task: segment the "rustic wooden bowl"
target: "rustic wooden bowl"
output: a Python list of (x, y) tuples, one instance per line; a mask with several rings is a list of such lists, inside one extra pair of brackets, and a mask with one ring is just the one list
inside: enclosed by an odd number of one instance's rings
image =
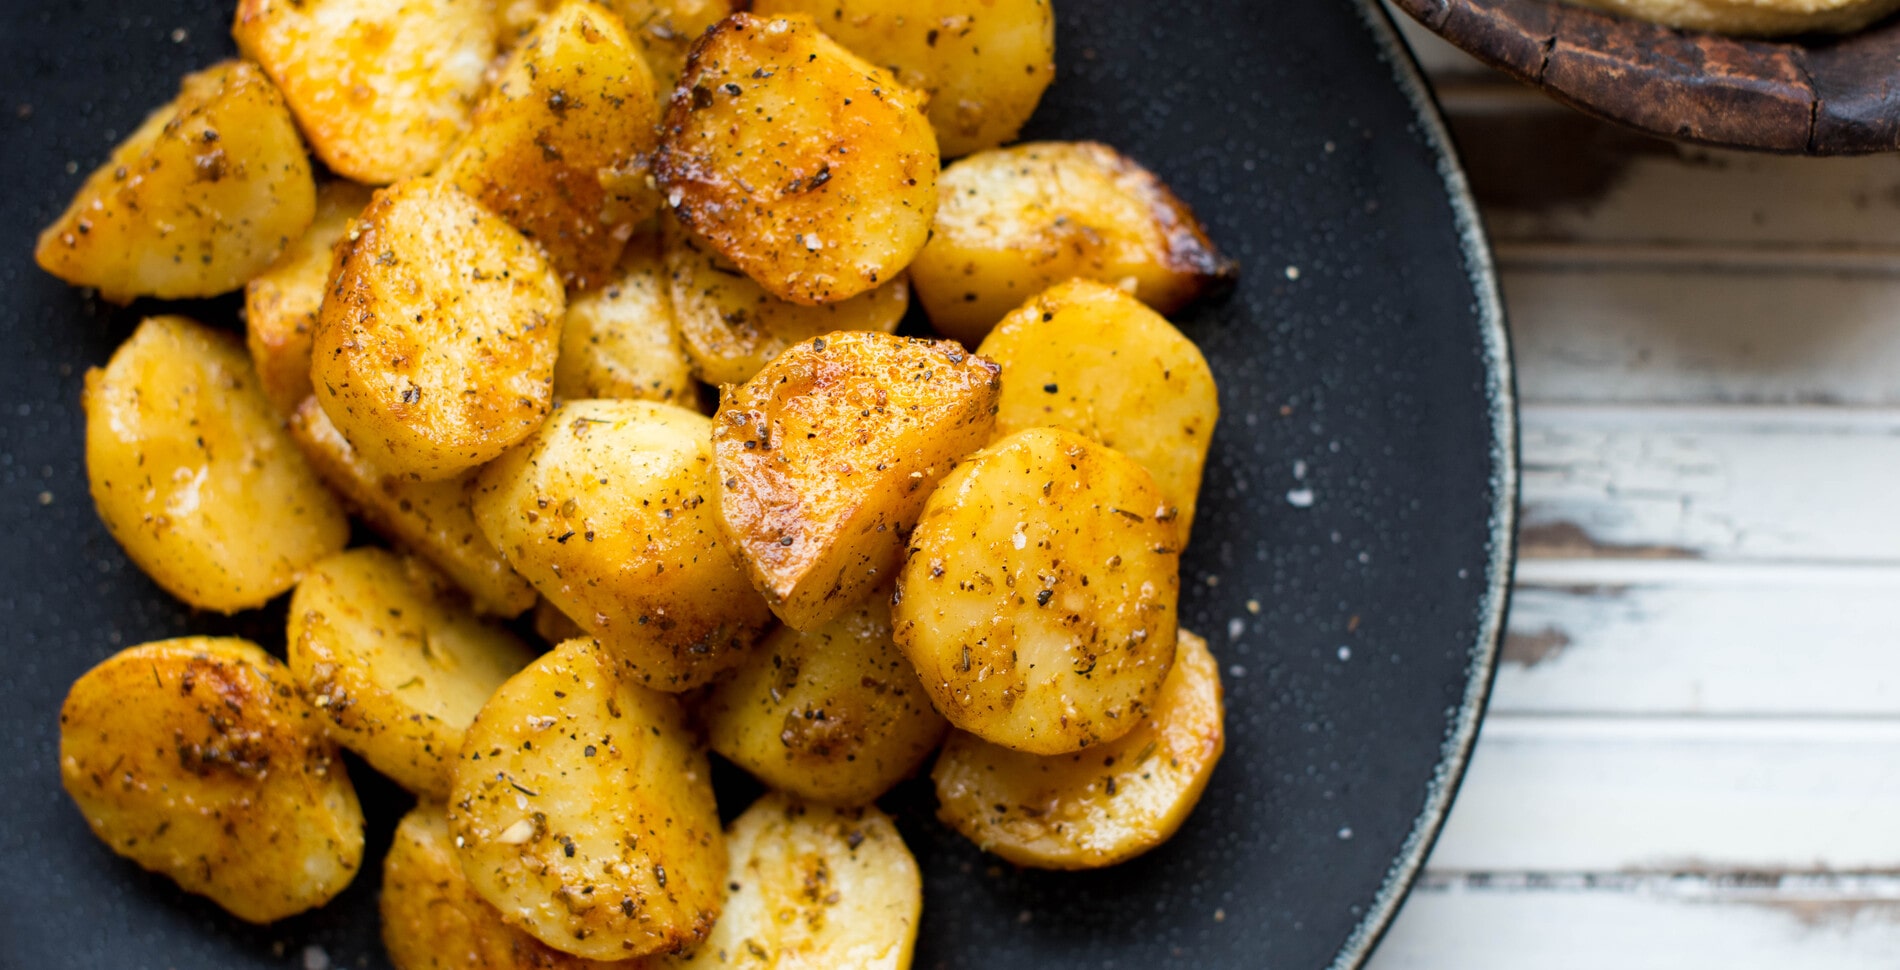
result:
[(1393, 0), (1394, 4), (1457, 47), (1583, 111), (1660, 136), (1720, 146), (1809, 155), (1861, 154), (1900, 150), (1900, 18), (1893, 18), (1848, 36), (1750, 40), (1668, 28), (1551, 0)]

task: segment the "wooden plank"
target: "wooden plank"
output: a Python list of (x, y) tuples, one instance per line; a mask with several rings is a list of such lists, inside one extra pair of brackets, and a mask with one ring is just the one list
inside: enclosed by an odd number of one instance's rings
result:
[(1475, 59), (1444, 40), (1402, 11), (1386, 3), (1386, 9), (1420, 66), (1436, 87), (1447, 79), (1471, 77), (1494, 79), (1497, 84), (1512, 84), (1504, 75), (1493, 72)]

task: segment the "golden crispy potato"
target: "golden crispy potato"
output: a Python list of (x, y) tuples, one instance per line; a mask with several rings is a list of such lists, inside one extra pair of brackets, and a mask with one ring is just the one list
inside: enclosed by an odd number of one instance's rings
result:
[(921, 110), (923, 97), (829, 39), (803, 17), (766, 19), (735, 13), (698, 42), (669, 107), (654, 173), (679, 218), (775, 297), (803, 304), (839, 303), (891, 280), (909, 264), (926, 242), (937, 203), (938, 155), (934, 136)]
[(685, 350), (698, 377), (714, 385), (744, 383), (787, 348), (802, 341), (842, 330), (872, 330), (890, 334), (898, 327), (909, 305), (908, 275), (901, 273), (878, 287), (843, 302), (811, 306), (780, 300), (725, 261), (708, 245), (668, 219), (666, 256), (673, 304)]
[(1065, 430), (1031, 429), (1006, 438), (965, 461), (932, 493), (913, 534), (892, 610), (896, 641), (910, 658), (938, 710), (955, 726), (1004, 747), (1044, 755), (1061, 754), (1110, 741), (1127, 733), (1148, 710), (1169, 668), (1175, 650), (1179, 541), (1173, 520), (1157, 516), (1165, 501), (1150, 475), (1128, 457)]
[(484, 74), (497, 50), (497, 27), (491, 3), (465, 0), (239, 0), (232, 33), (242, 53), (262, 66), (279, 87), (316, 155), (334, 172), (357, 182), (380, 185), (428, 172), (465, 130), (484, 82)]
[(907, 659), (893, 643), (887, 589), (879, 590), (836, 619), (807, 634), (783, 627), (775, 630), (733, 676), (717, 685), (702, 710), (711, 747), (772, 787), (815, 802), (844, 805), (868, 804), (915, 770), (943, 738), (946, 722), (931, 706)]
[(208, 897), (241, 919), (264, 924), (322, 905), (346, 887), (361, 866), (365, 821), (335, 745), (326, 738), (314, 711), (294, 693), (290, 671), (255, 645), (238, 639), (190, 637), (143, 644), (118, 653), (83, 675), (71, 688), (60, 713), (60, 763), (62, 783), (99, 839), (143, 868), (169, 876), (185, 890)]
[(1013, 141), (1054, 77), (1055, 19), (1050, 0), (753, 0), (752, 12), (762, 15), (801, 13), (811, 16), (827, 34), (871, 63), (890, 66), (898, 81), (928, 95), (928, 111), (943, 157), (952, 158)]
[(712, 440), (717, 463), (719, 516), (728, 542), (744, 559), (748, 575), (781, 620), (799, 630), (816, 630), (888, 581), (902, 561), (905, 538), (934, 486), (960, 459), (988, 440), (1000, 387), (997, 366), (953, 344), (854, 331), (818, 338), (789, 349), (743, 386), (729, 390), (714, 422)]
[[(656, 89), (663, 97), (673, 90), (694, 41), (743, 3), (732, 0), (600, 0), (603, 4), (619, 16), (654, 76)], [(499, 8), (504, 39), (526, 36), (558, 0), (502, 0)]]
[(689, 956), (662, 961), (671, 970), (702, 968), (904, 970), (910, 966), (922, 904), (921, 875), (915, 860), (890, 819), (875, 807), (840, 809), (804, 805), (781, 794), (767, 794), (733, 822), (727, 835), (730, 852), (729, 895), (724, 913), (708, 940)]
[(307, 699), (333, 721), (337, 740), (407, 789), (424, 797), (447, 798), (452, 767), (466, 728), (496, 688), (533, 658), (533, 652), (509, 631), (477, 619), (448, 589), (446, 580), (425, 564), (373, 548), (360, 548), (326, 558), (309, 568), (290, 600), (287, 639), (289, 665)]
[(532, 242), (454, 187), (435, 180), (411, 180), (379, 192), (337, 252), (336, 263), (314, 337), (312, 378), (320, 405), (354, 447), (379, 469), (424, 480), (447, 479), (493, 459), (538, 429), (548, 410), (566, 300), (559, 280)]
[(493, 88), (475, 111), (471, 133), (454, 148), (438, 173), (537, 242), (568, 285), (585, 290), (609, 277), (636, 225), (658, 211), (658, 198), (649, 181), (645, 162), (656, 144), (659, 110), (652, 76), (616, 15), (587, 0), (564, 0), (508, 57)]
[(591, 641), (575, 638), (507, 681), (482, 710), (469, 730), (456, 768), (448, 819), (462, 867), (475, 891), (508, 921), (555, 948), (590, 959), (609, 960), (687, 949), (704, 939), (721, 909), (727, 858), (704, 753), (695, 747), (674, 698), (638, 686), (619, 674), (618, 664)]
[(268, 269), (245, 284), (245, 315), (248, 347), (266, 396), (281, 413), (290, 415), (311, 393), (312, 341), (319, 309), (328, 283), (335, 244), (344, 237), (352, 220), (368, 205), (371, 190), (344, 180), (331, 180), (317, 191), (316, 215), (308, 230)]
[(1183, 545), (1190, 533), (1203, 470), (1219, 410), (1215, 380), (1200, 350), (1161, 316), (1121, 289), (1086, 280), (1075, 280), (1050, 288), (1007, 316), (983, 341), (978, 352), (1003, 367), (1003, 386), (996, 426), (997, 438), (1028, 428), (1050, 426), (1072, 430), (1130, 456), (1150, 472), (1169, 505), (1176, 509)]
[(372, 527), (394, 542), (427, 559), (467, 592), (478, 611), (504, 617), (515, 617), (535, 603), (535, 592), (479, 530), (472, 508), (473, 474), (437, 482), (419, 482), (384, 473), (362, 458), (336, 428), (314, 398), (308, 398), (289, 420), (289, 432), (319, 475)]
[(769, 612), (722, 540), (711, 496), (716, 492), (709, 439), (710, 418), (672, 405), (633, 400), (565, 402), (533, 439), (482, 470), (474, 508), (480, 528), (534, 587), (626, 665), (639, 683), (661, 690), (682, 692), (737, 664), (769, 622)]
[(953, 733), (933, 771), (943, 821), (985, 849), (1019, 865), (1061, 869), (1091, 868), (1115, 864), (1152, 849), (1174, 835), (1198, 801), (1224, 749), (1223, 702), (1218, 666), (1202, 638), (1181, 630), (1177, 657), (1151, 713), (1121, 739), (1069, 755), (1044, 757), (1012, 751), (965, 734)]
[(228, 336), (181, 317), (149, 317), (114, 354), (106, 368), (89, 370), (85, 380), (86, 458), (91, 493), (101, 519), (132, 560), (166, 591), (195, 607), (229, 613), (259, 606), (292, 586), (305, 566), (344, 547), (350, 530), (345, 513), (303, 460), (261, 390), (245, 351)]
[(554, 377), (554, 394), (562, 399), (648, 399), (694, 407), (698, 392), (679, 334), (657, 233), (637, 235), (626, 248), (617, 270), (601, 288), (574, 296), (568, 305)]
[(96, 287), (104, 299), (120, 304), (143, 295), (167, 299), (211, 296), (234, 290), (268, 267), (310, 225), (315, 207), (315, 184), (301, 140), (280, 93), (253, 64), (228, 61), (185, 78), (176, 100), (152, 113), (82, 185), (66, 211), (40, 234), (34, 257), (42, 269), (74, 285)]
[(1130, 287), (1141, 300), (1164, 314), (1173, 313), (1212, 285), (1232, 279), (1235, 265), (1218, 253), (1192, 212), (1155, 175), (1103, 144), (1045, 142), (974, 154), (943, 170), (941, 200), (930, 242), (911, 266), (916, 293), (938, 330), (974, 346), (1008, 312), (1053, 284), (1077, 277)]

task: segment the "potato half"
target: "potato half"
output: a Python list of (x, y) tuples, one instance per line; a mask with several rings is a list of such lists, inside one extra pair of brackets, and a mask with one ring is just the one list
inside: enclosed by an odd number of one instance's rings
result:
[(293, 412), (311, 393), (312, 341), (321, 304), (329, 279), (335, 245), (370, 201), (371, 190), (346, 180), (331, 180), (317, 191), (316, 215), (307, 231), (272, 265), (245, 285), (245, 315), (248, 347), (266, 396), (285, 416)]
[(1070, 755), (1042, 757), (1004, 749), (967, 734), (953, 734), (933, 771), (943, 821), (985, 849), (1019, 865), (1061, 869), (1091, 868), (1115, 864), (1154, 848), (1172, 837), (1197, 803), (1224, 749), (1223, 696), (1218, 667), (1202, 638), (1182, 630), (1175, 663), (1150, 714), (1119, 740)]
[(565, 303), (563, 285), (533, 244), (505, 222), (447, 183), (414, 179), (380, 191), (340, 248), (314, 338), (312, 379), (320, 405), (355, 448), (379, 469), (424, 480), (450, 478), (496, 457), (537, 429), (548, 412)]
[(533, 658), (533, 652), (509, 631), (478, 619), (451, 594), (446, 580), (425, 564), (374, 548), (360, 548), (326, 558), (309, 568), (290, 600), (287, 637), (289, 665), (307, 699), (331, 719), (337, 740), (407, 789), (425, 797), (447, 798), (451, 769), (466, 728), (496, 688)]
[(669, 107), (654, 170), (669, 204), (681, 220), (775, 297), (803, 304), (838, 303), (890, 281), (909, 264), (926, 242), (937, 203), (938, 153), (920, 95), (837, 44), (804, 17), (764, 18), (735, 13), (698, 41)]
[(176, 100), (152, 113), (82, 185), (66, 211), (40, 234), (34, 258), (44, 270), (74, 285), (97, 287), (104, 299), (120, 304), (140, 296), (170, 299), (211, 296), (234, 290), (269, 266), (310, 225), (315, 209), (315, 184), (302, 142), (280, 92), (256, 66), (242, 61), (228, 61), (185, 78)]
[(902, 561), (905, 538), (937, 481), (990, 436), (1000, 384), (998, 367), (954, 344), (851, 330), (791, 347), (746, 384), (728, 391), (713, 425), (713, 449), (718, 465), (718, 512), (730, 546), (741, 553), (752, 581), (784, 622), (800, 630), (818, 629), (888, 581)]
[(705, 755), (694, 746), (674, 698), (636, 685), (591, 640), (571, 639), (509, 680), (488, 702), (469, 729), (457, 767), (447, 817), (463, 870), (476, 892), (506, 919), (556, 949), (592, 959), (609, 960), (687, 949), (704, 939), (721, 910), (727, 861)]
[(554, 394), (567, 400), (638, 398), (694, 406), (698, 392), (679, 332), (657, 232), (632, 238), (616, 270), (599, 289), (576, 295), (569, 301), (554, 378)]
[(892, 610), (896, 640), (910, 658), (936, 707), (954, 726), (1005, 747), (1037, 754), (1062, 754), (1110, 741), (1131, 731), (1155, 698), (1175, 654), (1179, 545), (1173, 521), (1156, 514), (1166, 503), (1150, 475), (1130, 458), (1070, 432), (1046, 428), (1019, 432), (962, 463), (931, 495), (911, 537)]
[(762, 798), (732, 823), (729, 833), (731, 894), (710, 938), (689, 957), (665, 961), (672, 970), (725, 967), (830, 970), (905, 970), (910, 964), (923, 903), (919, 868), (891, 820), (876, 808), (834, 809), (806, 805), (773, 793)]
[(232, 337), (181, 317), (155, 317), (144, 320), (103, 369), (89, 370), (85, 380), (86, 460), (91, 493), (102, 521), (134, 562), (169, 593), (196, 607), (230, 613), (259, 606), (292, 586), (305, 566), (344, 547), (349, 529), (346, 514), (308, 466), (284, 430), (242, 347)]
[(1051, 285), (1077, 277), (1128, 287), (1143, 301), (1165, 315), (1174, 312), (1212, 286), (1232, 280), (1235, 264), (1220, 255), (1189, 208), (1153, 173), (1105, 145), (1091, 142), (1042, 142), (974, 154), (946, 168), (941, 177), (941, 200), (930, 242), (911, 266), (916, 293), (938, 330), (974, 346), (1007, 313)]
[(365, 821), (336, 747), (326, 737), (316, 713), (294, 693), (290, 671), (254, 644), (236, 639), (192, 637), (149, 643), (122, 651), (87, 672), (72, 687), (60, 712), (60, 766), (62, 782), (94, 833), (118, 853), (253, 923), (268, 923), (321, 905), (348, 886), (361, 864)]

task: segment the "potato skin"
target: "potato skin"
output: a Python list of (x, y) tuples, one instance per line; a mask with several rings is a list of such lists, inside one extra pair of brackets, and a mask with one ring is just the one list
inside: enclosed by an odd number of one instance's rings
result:
[(315, 216), (308, 229), (269, 268), (252, 279), (244, 286), (247, 345), (266, 395), (281, 414), (290, 415), (313, 391), (311, 380), (312, 344), (317, 318), (330, 275), (335, 244), (344, 237), (353, 219), (368, 205), (371, 190), (344, 180), (332, 180), (318, 189)]
[(626, 248), (618, 267), (601, 288), (574, 296), (568, 304), (554, 379), (554, 394), (561, 399), (645, 399), (693, 406), (699, 393), (679, 333), (658, 233), (636, 235)]
[(696, 44), (669, 106), (654, 173), (676, 216), (766, 290), (781, 299), (811, 305), (840, 302), (888, 282), (907, 266), (926, 242), (937, 203), (938, 153), (934, 134), (921, 110), (923, 97), (826, 37), (806, 17), (761, 18), (741, 13), (722, 21)]
[(320, 405), (354, 447), (379, 469), (427, 481), (449, 478), (493, 459), (537, 429), (548, 412), (566, 298), (559, 280), (532, 242), (454, 187), (436, 180), (411, 180), (380, 191), (339, 248), (314, 340), (312, 379)]
[(1092, 142), (1040, 142), (972, 154), (943, 170), (941, 196), (931, 240), (912, 265), (913, 285), (935, 328), (973, 346), (1007, 313), (1051, 285), (1077, 276), (1119, 286), (1132, 282), (1136, 296), (1164, 315), (1173, 313), (1210, 288), (1231, 282), (1236, 266), (1219, 253), (1189, 208), (1151, 172), (1105, 145)]
[(797, 630), (816, 630), (888, 581), (903, 561), (904, 540), (934, 486), (957, 462), (988, 439), (1001, 386), (996, 365), (953, 344), (851, 330), (793, 346), (742, 387), (729, 389), (713, 424), (713, 451), (717, 461), (719, 517), (730, 546), (741, 553), (750, 577), (780, 619)]
[(102, 369), (89, 370), (85, 380), (86, 460), (91, 493), (101, 519), (132, 560), (166, 591), (195, 607), (229, 613), (259, 606), (291, 587), (304, 567), (346, 545), (349, 520), (288, 439), (242, 348), (228, 336), (181, 317), (147, 318)]
[(60, 765), (62, 782), (95, 834), (119, 854), (254, 923), (268, 923), (321, 905), (346, 888), (362, 862), (364, 819), (335, 745), (326, 738), (315, 713), (294, 692), (289, 670), (254, 644), (236, 639), (189, 637), (145, 644), (122, 651), (93, 668), (74, 684), (60, 711)]
[(105, 300), (123, 304), (138, 296), (172, 299), (215, 296), (235, 289), (266, 268), (310, 225), (315, 209), (315, 182), (298, 132), (279, 92), (254, 64), (228, 61), (186, 77), (175, 100), (151, 114), (81, 186), (66, 211), (40, 234), (34, 256), (40, 268), (74, 285), (96, 287)]
[(1169, 503), (1177, 509), (1177, 525), (1184, 544), (1190, 534), (1205, 461), (1219, 413), (1218, 394), (1210, 368), (1198, 348), (1165, 319), (1119, 288), (1086, 280), (1073, 280), (1048, 289), (1011, 313), (984, 340), (977, 351), (1004, 367), (1003, 387), (996, 425), (997, 438), (1032, 427), (1051, 426), (1072, 430), (1130, 456), (1149, 471)]
[(451, 151), (439, 174), (538, 243), (568, 286), (587, 290), (610, 275), (635, 227), (658, 211), (658, 197), (647, 181), (646, 159), (657, 143), (658, 105), (652, 75), (616, 15), (587, 0), (564, 0), (508, 56), (495, 83), (474, 114), (472, 131)]
[(1113, 742), (1070, 755), (1043, 757), (1013, 751), (955, 732), (933, 770), (942, 820), (986, 850), (1018, 865), (1059, 869), (1093, 868), (1119, 863), (1156, 847), (1173, 836), (1196, 805), (1225, 747), (1223, 692), (1217, 664), (1200, 637), (1181, 630), (1176, 661), (1151, 712), (1130, 733)]
[(456, 771), (447, 817), (463, 870), (474, 890), (509, 922), (557, 949), (593, 960), (620, 959), (689, 948), (705, 938), (722, 907), (727, 859), (704, 753), (695, 747), (674, 698), (639, 686), (621, 675), (618, 663), (588, 639), (569, 640), (509, 680), (487, 703), (468, 731)]
[(428, 172), (466, 128), (498, 45), (497, 27), (490, 3), (464, 0), (239, 0), (232, 32), (243, 55), (259, 64), (281, 89), (314, 153), (334, 172), (359, 183), (382, 185)]
[(536, 437), (482, 470), (474, 510), (482, 531), (535, 588), (631, 669), (629, 675), (650, 688), (678, 692), (698, 686), (740, 661), (769, 622), (769, 612), (722, 538), (711, 498), (715, 491), (708, 417), (672, 405), (632, 400), (563, 402)]
[(1054, 76), (1055, 18), (1050, 0), (753, 0), (752, 12), (767, 16), (800, 12), (813, 18), (827, 34), (871, 63), (890, 66), (899, 81), (928, 95), (928, 113), (944, 158), (954, 158), (1011, 141), (1029, 118)]
[(1155, 698), (1175, 654), (1179, 543), (1173, 520), (1157, 515), (1165, 501), (1148, 473), (1127, 456), (1064, 430), (1045, 428), (1019, 432), (968, 458), (931, 494), (911, 538), (892, 609), (896, 640), (911, 660), (934, 704), (954, 726), (1005, 747), (1042, 755), (1062, 754), (1110, 741), (1132, 730)]
[(837, 619), (807, 634), (782, 626), (731, 677), (719, 683), (700, 710), (713, 750), (749, 771), (772, 788), (814, 802), (839, 805), (866, 805), (913, 772), (938, 745), (948, 725), (929, 703), (913, 669), (892, 639), (888, 588), (874, 592)]
[(452, 764), (461, 747), (464, 731), (493, 691), (535, 656), (523, 643), (503, 628), (480, 621), (450, 594), (446, 579), (424, 564), (379, 549), (361, 548), (328, 557), (309, 568), (291, 598), (286, 642), (288, 663), (304, 696), (332, 721), (334, 737), (377, 769), (417, 795), (440, 799), (448, 796)]

